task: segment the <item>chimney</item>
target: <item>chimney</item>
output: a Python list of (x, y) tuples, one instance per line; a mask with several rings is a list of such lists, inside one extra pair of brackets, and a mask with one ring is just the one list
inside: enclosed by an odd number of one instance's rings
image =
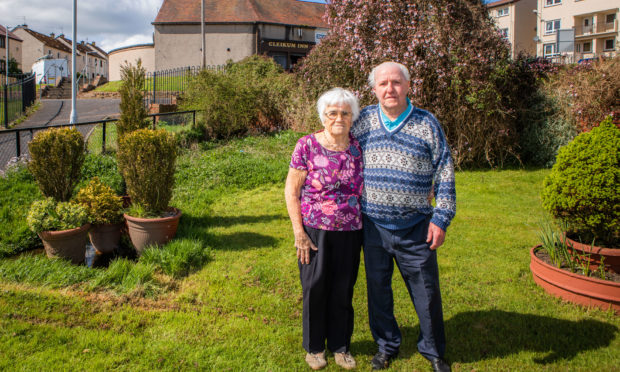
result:
[(92, 46), (96, 46), (95, 41), (93, 41), (91, 42)]
[(84, 45), (85, 42), (83, 40), (79, 43), (82, 45)]
[(50, 32), (50, 36), (53, 40), (55, 38), (55, 34), (52, 32), (51, 34)]

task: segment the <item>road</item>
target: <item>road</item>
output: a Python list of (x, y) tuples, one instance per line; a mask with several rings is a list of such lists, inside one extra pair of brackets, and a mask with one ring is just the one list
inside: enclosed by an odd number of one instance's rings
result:
[[(14, 129), (20, 129), (62, 124), (69, 123), (71, 111), (71, 99), (59, 100), (51, 100), (41, 100), (41, 107), (25, 121), (14, 127)], [(116, 117), (119, 113), (119, 109), (120, 99), (79, 99), (76, 103), (78, 122), (86, 122), (104, 119), (107, 117)], [(17, 137), (15, 133), (5, 133), (0, 130), (0, 171), (4, 170), (10, 161), (14, 161), (17, 155), (17, 148), (16, 143)], [(21, 155), (27, 155), (27, 144), (37, 132), (33, 131), (23, 131), (20, 135), (20, 151)], [(79, 130), (85, 137), (93, 127), (92, 125), (78, 127)]]

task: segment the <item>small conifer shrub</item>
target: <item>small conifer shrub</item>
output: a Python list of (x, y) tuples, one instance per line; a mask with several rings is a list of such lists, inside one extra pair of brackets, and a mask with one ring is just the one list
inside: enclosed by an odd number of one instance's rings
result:
[(163, 130), (140, 129), (125, 135), (120, 139), (118, 155), (118, 163), (119, 169), (127, 184), (127, 191), (134, 205), (139, 204), (150, 214), (159, 214), (165, 211), (172, 196), (172, 191), (174, 184), (175, 163), (177, 154), (176, 140), (174, 135)]
[(67, 201), (71, 198), (74, 188), (79, 181), (85, 157), (85, 144), (82, 136), (76, 128), (51, 129), (38, 133), (29, 144), (29, 148), (31, 159), (28, 164), (28, 168), (44, 196), (53, 198), (59, 201)]
[(612, 247), (618, 247), (620, 240), (620, 129), (613, 124), (610, 116), (597, 127), (576, 137), (571, 143), (560, 149), (554, 166), (544, 182), (542, 195), (543, 205), (555, 218), (566, 224), (569, 233), (583, 242)]
[(119, 92), (121, 98), (120, 107), (121, 114), (117, 126), (118, 140), (127, 133), (148, 126), (148, 122), (146, 121), (147, 113), (144, 103), (143, 89), (145, 81), (145, 70), (142, 66), (140, 59), (135, 66), (127, 63), (121, 67), (121, 75), (122, 83)]

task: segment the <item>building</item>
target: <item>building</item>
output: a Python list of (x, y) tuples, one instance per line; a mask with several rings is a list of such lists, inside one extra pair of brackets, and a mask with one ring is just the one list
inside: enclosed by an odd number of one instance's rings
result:
[[(267, 54), (286, 69), (290, 69), (298, 60), (308, 54), (310, 50), (327, 32), (327, 25), (323, 18), (326, 5), (295, 0), (231, 0), (225, 1), (205, 0), (205, 27), (206, 47), (205, 52), (207, 65), (222, 65), (228, 60), (237, 61), (254, 54)], [(160, 70), (202, 64), (201, 16), (201, 0), (164, 0), (154, 23), (154, 51), (155, 69)]]
[[(83, 41), (76, 44), (76, 70), (89, 81), (100, 75), (108, 78), (108, 61), (107, 54), (99, 49), (91, 46), (92, 45)], [(61, 42), (69, 48), (72, 49), (72, 41), (62, 34), (54, 38), (57, 40)], [(54, 33), (49, 36), (54, 37)]]
[(523, 52), (532, 55), (536, 55), (536, 43), (534, 39), (536, 36), (536, 14), (537, 0), (501, 0), (486, 4), (489, 14), (496, 24), (503, 37), (510, 43), (511, 49), (511, 53), (513, 57), (520, 52)]
[[(9, 41), (9, 60), (13, 59), (17, 62), (18, 68), (23, 69), (21, 64), (22, 62), (22, 46), (23, 42), (22, 39), (10, 31), (8, 31)], [(5, 71), (6, 47), (6, 32), (7, 32), (6, 28), (0, 25), (0, 70)]]
[(107, 52), (97, 46), (95, 41), (86, 44), (86, 46), (94, 52), (97, 52), (94, 54), (95, 58), (99, 60), (99, 66), (95, 65), (95, 73), (103, 76), (109, 79), (109, 56)]
[(22, 49), (22, 71), (31, 73), (33, 64), (42, 58), (63, 59), (68, 60), (67, 64), (71, 70), (71, 49), (60, 41), (55, 39), (54, 35), (48, 36), (29, 29), (26, 25), (21, 25), (12, 30), (13, 33), (23, 40)]
[(539, 25), (537, 36), (537, 55), (552, 59), (558, 62), (570, 63), (600, 57), (612, 57), (618, 55), (618, 48), (617, 44), (619, 39), (618, 14), (620, 6), (620, 0), (538, 0), (537, 13)]
[(121, 68), (125, 63), (136, 64), (138, 59), (140, 59), (143, 67), (147, 73), (155, 71), (154, 44), (142, 44), (138, 45), (134, 45), (115, 49), (110, 51), (108, 55), (109, 57), (109, 80), (114, 81), (121, 80)]

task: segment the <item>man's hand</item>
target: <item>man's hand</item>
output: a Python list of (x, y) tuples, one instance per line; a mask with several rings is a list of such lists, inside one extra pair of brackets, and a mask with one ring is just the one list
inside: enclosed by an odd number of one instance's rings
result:
[(429, 248), (433, 251), (442, 245), (445, 239), (445, 231), (436, 225), (430, 222), (428, 230), (427, 238), (426, 243), (432, 243)]
[(310, 264), (310, 249), (317, 251), (318, 249), (312, 242), (305, 232), (295, 233), (295, 245), (297, 249), (297, 258), (300, 260), (301, 264)]

